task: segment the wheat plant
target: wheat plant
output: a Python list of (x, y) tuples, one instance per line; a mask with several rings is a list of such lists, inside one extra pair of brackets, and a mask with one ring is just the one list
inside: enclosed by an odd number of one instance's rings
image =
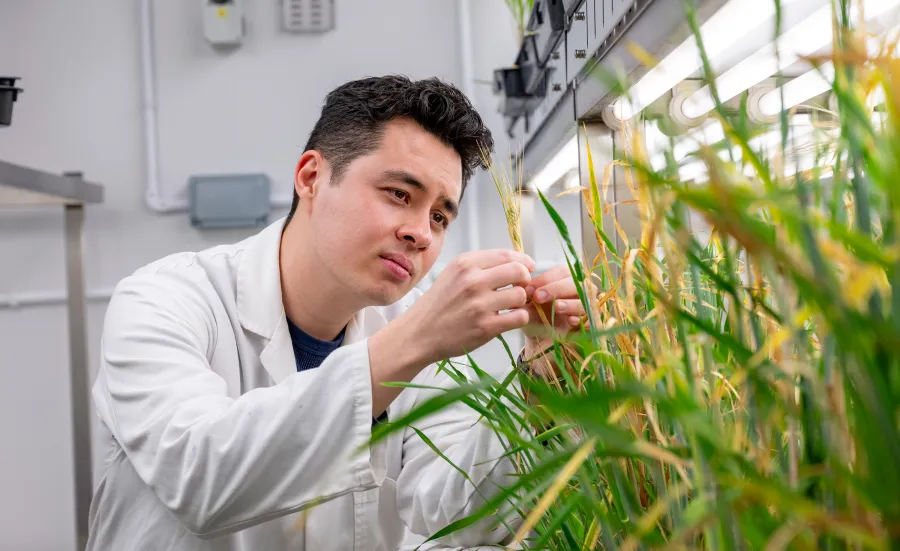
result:
[[(474, 408), (509, 444), (509, 454), (520, 467), (519, 477), (489, 496), (480, 513), (449, 525), (432, 538), (464, 528), (485, 517), (496, 517), (509, 508), (522, 520), (513, 537), (519, 548), (563, 550), (714, 549), (900, 549), (900, 176), (900, 63), (889, 40), (873, 52), (862, 29), (851, 29), (848, 3), (835, 1), (832, 104), (807, 108), (806, 129), (795, 126), (797, 110), (786, 112), (772, 125), (752, 124), (745, 109), (728, 109), (719, 100), (711, 117), (723, 129), (724, 140), (699, 145), (687, 160), (675, 160), (672, 143), (655, 152), (647, 151), (646, 121), (620, 129), (618, 165), (636, 200), (642, 230), (618, 250), (603, 229), (605, 219), (615, 215), (603, 192), (613, 165), (597, 167), (588, 151), (589, 175), (581, 191), (601, 253), (585, 260), (548, 198), (539, 196), (558, 229), (588, 314), (584, 327), (548, 351), (560, 366), (561, 386), (513, 372), (500, 381), (476, 366), (442, 365), (462, 386), (453, 396)], [(375, 440), (420, 418), (448, 401), (440, 396), (407, 416), (377, 429)], [(514, 237), (516, 220), (507, 191), (500, 192)], [(700, 163), (703, 170), (684, 178), (687, 163)], [(708, 60), (704, 56), (705, 81), (716, 87)], [(687, 14), (703, 51), (693, 12)], [(869, 101), (874, 95), (885, 99), (878, 107)]]

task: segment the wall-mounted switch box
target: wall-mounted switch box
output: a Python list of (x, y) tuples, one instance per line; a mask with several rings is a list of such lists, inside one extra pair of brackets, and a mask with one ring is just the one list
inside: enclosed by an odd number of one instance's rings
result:
[(189, 179), (189, 202), (191, 223), (196, 227), (205, 229), (216, 228), (260, 227), (266, 225), (271, 211), (270, 188), (270, 179), (264, 174), (235, 174), (233, 175), (214, 175), (194, 176)]
[(335, 28), (335, 11), (334, 0), (282, 0), (282, 18), (283, 26), (286, 31), (299, 33), (306, 32), (326, 32)]
[(206, 40), (214, 46), (237, 46), (243, 42), (245, 30), (244, 0), (201, 0), (203, 12), (203, 30)]

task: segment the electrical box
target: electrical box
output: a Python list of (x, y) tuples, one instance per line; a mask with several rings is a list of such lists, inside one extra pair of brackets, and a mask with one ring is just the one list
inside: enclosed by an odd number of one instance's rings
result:
[(270, 188), (269, 178), (264, 174), (236, 174), (226, 175), (192, 176), (189, 181), (189, 206), (191, 223), (196, 227), (205, 229), (222, 228), (259, 227), (266, 225), (271, 211)]
[(243, 41), (245, 30), (244, 0), (201, 0), (203, 12), (203, 30), (206, 40), (214, 46), (239, 46)]
[(282, 0), (282, 18), (283, 26), (286, 31), (299, 33), (308, 32), (324, 32), (332, 30), (335, 26), (335, 11), (334, 0)]

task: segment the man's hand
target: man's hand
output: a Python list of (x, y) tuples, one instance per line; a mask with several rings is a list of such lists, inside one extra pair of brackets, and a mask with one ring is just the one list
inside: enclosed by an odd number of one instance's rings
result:
[(476, 251), (460, 255), (444, 269), (433, 285), (414, 305), (405, 316), (417, 331), (409, 344), (419, 349), (419, 353), (425, 364), (471, 352), (504, 332), (523, 327), (530, 318), (524, 308), (527, 299), (524, 287), (530, 282), (535, 262), (525, 254), (501, 249), (499, 250)]
[(473, 351), (504, 332), (524, 327), (532, 319), (525, 307), (527, 299), (525, 287), (530, 283), (535, 264), (529, 256), (511, 250), (500, 249), (464, 253), (451, 262), (441, 273), (429, 290), (402, 316), (393, 321), (369, 339), (370, 368), (373, 380), (373, 413), (378, 416), (396, 396), (401, 389), (383, 387), (380, 383), (390, 381), (409, 381), (422, 369), (429, 364)]
[[(585, 310), (579, 298), (575, 282), (570, 274), (568, 266), (557, 266), (533, 279), (526, 287), (526, 294), (530, 300), (527, 309), (529, 313), (529, 321), (524, 330), (526, 337), (524, 358), (527, 360), (551, 346), (553, 342), (554, 334), (562, 336), (579, 327), (585, 314)], [(545, 362), (537, 362), (532, 367), (540, 374), (551, 366)], [(537, 309), (542, 311), (547, 322), (552, 322), (552, 327), (546, 327)]]

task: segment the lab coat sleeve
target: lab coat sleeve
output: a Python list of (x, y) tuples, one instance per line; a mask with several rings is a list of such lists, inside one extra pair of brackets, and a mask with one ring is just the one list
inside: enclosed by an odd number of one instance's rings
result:
[[(405, 429), (401, 472), (397, 481), (399, 510), (410, 531), (419, 535), (429, 537), (449, 524), (476, 512), (504, 487), (509, 487), (516, 482), (515, 467), (510, 459), (504, 456), (510, 447), (485, 420), (480, 420), (476, 411), (462, 403), (457, 403), (413, 424), (453, 463), (468, 474), (472, 482), (467, 481), (455, 468), (437, 454), (411, 429)], [(498, 521), (497, 517), (489, 517), (464, 529), (436, 540), (437, 549), (451, 548), (479, 549), (483, 546), (507, 544), (513, 540), (513, 534), (502, 524), (492, 529)], [(432, 367), (414, 381), (425, 385), (451, 388), (457, 384), (446, 374)], [(503, 518), (514, 531), (521, 523), (522, 519), (514, 515), (504, 514)], [(416, 404), (442, 391), (420, 389)], [(454, 360), (457, 365), (465, 361)]]
[(149, 486), (163, 504), (189, 531), (202, 538), (213, 538), (300, 510), (320, 501), (380, 485), (385, 474), (384, 450), (365, 446), (371, 436), (372, 416), (371, 381), (366, 340), (345, 346), (330, 355), (319, 369), (295, 374), (276, 386), (251, 390), (236, 398), (228, 395), (225, 380), (211, 370), (208, 358), (214, 353), (218, 330), (207, 293), (212, 292), (208, 284), (155, 273), (128, 277), (118, 287), (108, 307), (102, 344), (101, 376), (93, 392), (101, 419), (108, 425), (141, 479)]

